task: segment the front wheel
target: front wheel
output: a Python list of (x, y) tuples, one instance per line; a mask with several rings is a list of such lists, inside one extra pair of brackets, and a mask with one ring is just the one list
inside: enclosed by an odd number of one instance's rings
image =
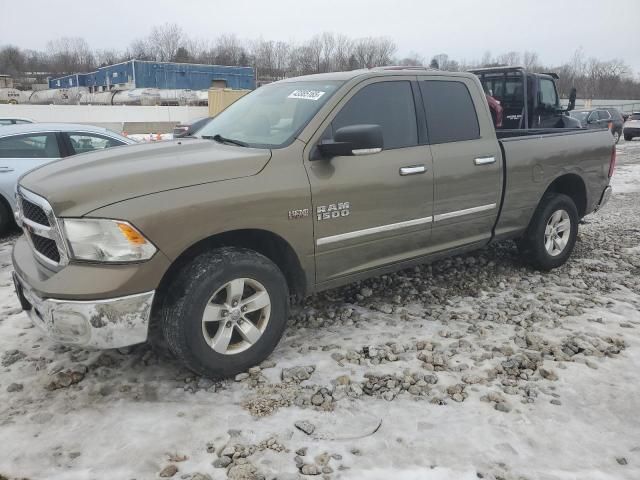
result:
[(634, 138), (630, 135), (624, 135), (625, 142), (626, 141), (630, 141)]
[(547, 193), (543, 198), (537, 208), (525, 235), (517, 243), (520, 253), (524, 260), (535, 268), (546, 271), (563, 265), (572, 253), (577, 237), (579, 216), (574, 202), (568, 195), (553, 193)]
[(10, 208), (3, 202), (5, 201), (0, 201), (0, 235), (5, 235), (14, 224), (14, 218)]
[(214, 378), (231, 376), (244, 371), (262, 361), (274, 350), (284, 331), (288, 315), (288, 289), (284, 276), (277, 266), (267, 258), (251, 250), (232, 248), (223, 248), (199, 255), (186, 265), (163, 292), (165, 298), (160, 311), (160, 320), (163, 334), (171, 352), (190, 369), (201, 375)]

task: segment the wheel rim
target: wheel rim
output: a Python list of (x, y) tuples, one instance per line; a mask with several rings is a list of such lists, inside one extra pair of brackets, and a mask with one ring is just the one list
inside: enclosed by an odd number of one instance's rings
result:
[(258, 281), (247, 278), (238, 278), (228, 282), (218, 289), (207, 302), (202, 319), (202, 331), (206, 342), (217, 353), (228, 355), (235, 354), (245, 351), (257, 342), (265, 331), (270, 318), (271, 306), (270, 297), (265, 287)]
[(614, 132), (613, 136), (616, 143), (618, 142), (620, 137), (620, 133), (618, 132)]
[(544, 236), (545, 248), (549, 255), (554, 256), (560, 255), (565, 249), (568, 243), (571, 233), (571, 221), (568, 213), (564, 210), (558, 210), (552, 214), (547, 223)]

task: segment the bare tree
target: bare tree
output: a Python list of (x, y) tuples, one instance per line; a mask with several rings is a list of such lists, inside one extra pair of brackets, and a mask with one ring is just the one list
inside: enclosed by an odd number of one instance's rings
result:
[(58, 39), (48, 42), (47, 49), (50, 59), (50, 71), (57, 73), (73, 73), (86, 71), (90, 71), (94, 66), (94, 57), (85, 39), (76, 37), (63, 37)]
[(185, 39), (182, 28), (175, 24), (165, 23), (164, 25), (153, 27), (147, 41), (150, 51), (156, 60), (164, 62), (173, 61), (176, 54)]

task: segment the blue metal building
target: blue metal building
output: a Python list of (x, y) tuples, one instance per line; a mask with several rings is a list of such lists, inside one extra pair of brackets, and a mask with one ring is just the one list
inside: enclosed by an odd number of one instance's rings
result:
[(147, 88), (205, 90), (213, 86), (237, 89), (255, 89), (255, 73), (253, 67), (245, 67), (179, 63), (171, 63), (147, 61), (131, 60), (126, 62), (98, 68), (95, 72), (74, 74), (49, 80), (49, 89), (79, 87), (88, 87), (90, 91), (96, 92), (120, 89)]

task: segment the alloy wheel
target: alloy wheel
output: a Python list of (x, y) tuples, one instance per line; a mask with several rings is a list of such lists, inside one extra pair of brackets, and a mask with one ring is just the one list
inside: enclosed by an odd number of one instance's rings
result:
[(238, 278), (228, 282), (216, 291), (208, 301), (203, 314), (202, 323), (202, 331), (206, 342), (215, 351), (221, 354), (230, 355), (245, 351), (257, 342), (264, 332), (270, 319), (271, 307), (271, 299), (265, 287), (258, 281), (248, 278)]
[(568, 213), (564, 210), (558, 210), (553, 213), (547, 222), (545, 229), (544, 238), (545, 249), (549, 255), (554, 256), (560, 255), (566, 247), (571, 234), (571, 221)]

